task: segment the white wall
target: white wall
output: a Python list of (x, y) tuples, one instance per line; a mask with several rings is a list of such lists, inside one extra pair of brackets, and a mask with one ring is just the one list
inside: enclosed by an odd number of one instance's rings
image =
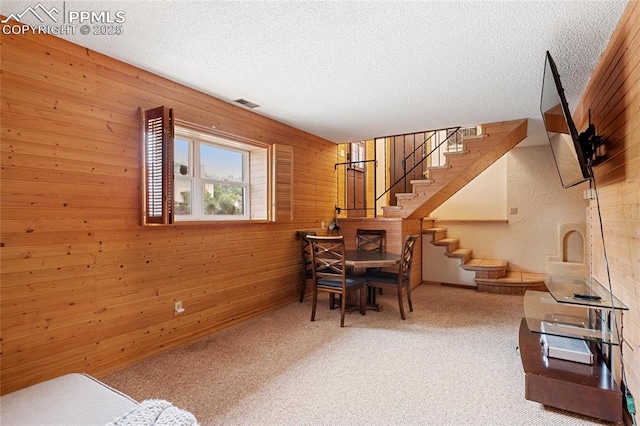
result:
[[(507, 208), (518, 208), (518, 214), (508, 215), (508, 223), (460, 223), (443, 225), (448, 229), (448, 237), (460, 238), (460, 248), (472, 248), (474, 258), (504, 259), (508, 261), (510, 270), (544, 273), (545, 269), (545, 259), (547, 255), (557, 255), (558, 239), (558, 226), (564, 222), (585, 223), (585, 210), (588, 204), (583, 198), (583, 191), (589, 187), (587, 182), (568, 189), (562, 188), (549, 145), (539, 145), (513, 148), (506, 156), (507, 178)], [(425, 235), (423, 242), (423, 280), (429, 281), (444, 282), (441, 277), (454, 277), (461, 274), (457, 271), (442, 271), (446, 268), (459, 268), (459, 262), (453, 262), (444, 255), (444, 248), (437, 247), (434, 253), (429, 237)], [(490, 182), (473, 182), (480, 194), (490, 194), (494, 192)], [(463, 281), (459, 284), (468, 284), (468, 279), (463, 275)], [(473, 205), (466, 208), (474, 212)]]
[(504, 155), (475, 179), (464, 187), (443, 204), (432, 212), (429, 216), (442, 220), (507, 220), (507, 155)]

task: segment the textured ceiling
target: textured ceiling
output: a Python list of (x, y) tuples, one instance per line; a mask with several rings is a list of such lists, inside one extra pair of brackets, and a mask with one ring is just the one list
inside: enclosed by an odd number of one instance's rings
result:
[[(228, 101), (243, 97), (260, 105), (256, 112), (336, 142), (341, 142), (458, 125), (468, 125), (530, 117), (530, 140), (541, 131), (539, 105), (545, 50), (549, 50), (557, 63), (570, 107), (574, 109), (628, 1), (516, 1), (494, 2), (481, 1), (291, 2), (140, 1), (41, 1), (44, 6), (61, 5), (67, 12), (73, 10), (125, 12), (122, 35), (69, 35), (64, 38)], [(1, 14), (18, 13), (38, 1), (1, 1)]]

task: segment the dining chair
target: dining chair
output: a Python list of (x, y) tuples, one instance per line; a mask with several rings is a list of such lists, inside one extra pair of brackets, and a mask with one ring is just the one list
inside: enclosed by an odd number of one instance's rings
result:
[(357, 229), (356, 234), (356, 242), (358, 250), (379, 251), (384, 251), (386, 246), (385, 242), (386, 234), (386, 230), (377, 230)]
[(366, 279), (361, 276), (346, 274), (345, 251), (344, 236), (323, 237), (319, 236), (307, 236), (311, 247), (313, 274), (313, 299), (311, 321), (315, 321), (318, 292), (323, 291), (335, 296), (336, 294), (340, 296), (341, 321), (339, 326), (344, 327), (344, 322), (346, 310), (347, 294), (359, 290), (359, 310), (362, 315), (366, 315)]
[(367, 281), (367, 286), (374, 288), (384, 288), (396, 291), (402, 320), (406, 319), (403, 303), (403, 293), (406, 288), (409, 309), (412, 313), (413, 309), (411, 295), (411, 290), (410, 279), (415, 243), (419, 239), (420, 235), (409, 235), (405, 237), (401, 259), (398, 265), (398, 272), (388, 272), (377, 270), (371, 270), (364, 274), (364, 277)]
[(301, 289), (299, 301), (302, 303), (306, 292), (306, 284), (308, 280), (313, 278), (311, 248), (307, 236), (312, 235), (314, 236), (318, 234), (312, 230), (300, 230), (296, 232), (296, 234), (300, 241), (301, 254), (302, 258), (302, 267), (303, 265), (301, 280)]
[[(356, 244), (358, 250), (379, 251), (385, 251), (386, 245), (386, 230), (357, 229), (356, 234)], [(371, 293), (370, 296), (372, 300), (375, 300), (375, 289), (370, 289)], [(380, 295), (383, 295), (383, 288), (378, 289)]]

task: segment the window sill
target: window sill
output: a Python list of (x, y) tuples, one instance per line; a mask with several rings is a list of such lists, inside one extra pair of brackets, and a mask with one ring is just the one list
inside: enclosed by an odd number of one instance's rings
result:
[(230, 225), (242, 225), (265, 224), (271, 223), (273, 222), (265, 219), (248, 219), (244, 220), (226, 220), (204, 221), (178, 221), (171, 224), (147, 224), (143, 225), (143, 228), (152, 227), (173, 227), (177, 228), (188, 227), (205, 227), (209, 226)]

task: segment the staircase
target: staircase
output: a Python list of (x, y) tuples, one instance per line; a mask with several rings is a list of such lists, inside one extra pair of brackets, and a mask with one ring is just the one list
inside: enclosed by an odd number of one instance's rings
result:
[(528, 290), (546, 291), (544, 280), (544, 274), (513, 271), (508, 271), (508, 264), (507, 260), (473, 258), (473, 254), (471, 249), (459, 247), (460, 239), (448, 237), (446, 228), (435, 226), (435, 219), (424, 218), (422, 234), (431, 235), (433, 245), (445, 247), (445, 255), (450, 258), (459, 258), (461, 267), (466, 270), (475, 272), (475, 281), (478, 291), (491, 293), (508, 294), (523, 294)]
[(459, 239), (447, 237), (447, 229), (435, 226), (435, 219), (428, 218), (429, 214), (519, 143), (527, 137), (527, 119), (510, 121), (482, 124), (483, 134), (463, 137), (461, 150), (444, 154), (446, 160), (444, 165), (427, 167), (425, 179), (411, 181), (412, 193), (396, 193), (397, 206), (383, 206), (383, 217), (388, 218), (398, 218), (422, 221), (422, 234), (432, 235), (432, 244), (445, 247), (445, 255), (450, 258), (459, 258), (462, 269), (475, 272), (475, 281), (478, 291), (505, 294), (523, 294), (527, 290), (546, 290), (543, 274), (507, 270), (509, 266), (506, 260), (473, 258), (472, 249), (459, 247)]
[(459, 247), (460, 239), (448, 237), (446, 228), (436, 227), (435, 220), (427, 217), (430, 213), (524, 139), (527, 135), (527, 119), (482, 125), (483, 135), (463, 137), (462, 150), (444, 154), (446, 158), (445, 166), (428, 167), (424, 180), (411, 180), (412, 192), (396, 194), (397, 206), (383, 207), (384, 217), (411, 219), (422, 219), (422, 234), (432, 235), (432, 244), (445, 247), (445, 256), (460, 259), (460, 266), (465, 270), (474, 272), (478, 291), (505, 294), (523, 294), (528, 290), (538, 290), (545, 291), (544, 274), (514, 271), (508, 271), (508, 260), (474, 258), (471, 249)]
[(486, 124), (482, 125), (484, 133), (478, 136), (464, 137), (462, 151), (445, 154), (447, 160), (444, 166), (428, 167), (428, 178), (421, 180), (411, 180), (412, 192), (396, 194), (397, 205), (383, 207), (384, 217), (390, 217), (416, 219), (427, 217), (430, 213), (520, 142), (527, 136), (527, 119)]

